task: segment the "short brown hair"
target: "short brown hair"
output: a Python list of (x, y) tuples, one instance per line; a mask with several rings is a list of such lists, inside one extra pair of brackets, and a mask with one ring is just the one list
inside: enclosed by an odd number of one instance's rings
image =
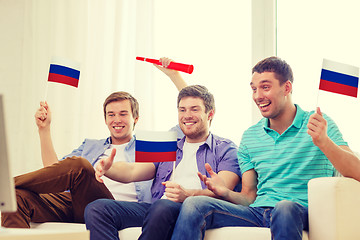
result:
[(289, 80), (292, 84), (293, 82), (293, 73), (291, 68), (290, 65), (280, 58), (278, 57), (273, 56), (264, 59), (260, 61), (254, 66), (252, 70), (252, 74), (256, 72), (258, 73), (269, 72), (273, 72), (278, 80), (280, 81), (280, 86), (284, 83)]
[(205, 112), (207, 113), (212, 110), (215, 110), (215, 102), (214, 97), (208, 90), (205, 86), (199, 85), (191, 85), (184, 88), (179, 92), (177, 102), (177, 107), (179, 107), (180, 100), (185, 97), (196, 97), (202, 99), (204, 103), (205, 107)]
[(130, 94), (126, 92), (120, 91), (119, 92), (115, 92), (109, 95), (106, 99), (103, 105), (104, 114), (105, 120), (106, 118), (106, 107), (109, 103), (117, 101), (129, 100), (130, 102), (132, 113), (133, 118), (135, 119), (139, 117), (139, 105), (137, 100)]

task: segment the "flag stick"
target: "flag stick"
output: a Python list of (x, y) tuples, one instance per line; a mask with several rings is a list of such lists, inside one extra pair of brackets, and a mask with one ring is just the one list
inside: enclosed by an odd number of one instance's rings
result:
[(46, 81), (46, 87), (45, 91), (44, 102), (45, 102), (47, 98), (48, 88), (48, 81)]
[(176, 161), (174, 161), (173, 164), (173, 168), (172, 177), (171, 178), (173, 182), (175, 179), (175, 169)]
[(317, 107), (318, 107), (319, 101), (319, 95), (320, 89), (318, 89), (317, 94), (317, 99), (316, 101), (315, 112)]

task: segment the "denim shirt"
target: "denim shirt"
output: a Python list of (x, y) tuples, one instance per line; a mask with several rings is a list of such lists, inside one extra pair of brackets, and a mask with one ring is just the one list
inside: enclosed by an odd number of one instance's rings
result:
[[(93, 139), (85, 139), (83, 143), (78, 148), (74, 150), (69, 154), (65, 156), (60, 160), (62, 160), (68, 157), (76, 156), (86, 158), (94, 167), (100, 156), (110, 147), (111, 143), (111, 138), (109, 137), (106, 139), (97, 140)], [(150, 188), (152, 183), (152, 179), (148, 181), (134, 182), (138, 202), (146, 202), (151, 203), (151, 195)], [(127, 162), (135, 162), (135, 138), (133, 137), (127, 145), (124, 152)]]
[[(217, 136), (210, 133), (204, 144), (200, 146), (196, 154), (197, 165), (198, 167), (198, 171), (202, 174), (211, 177), (208, 173), (205, 168), (205, 163), (209, 163), (213, 170), (213, 171), (217, 173), (221, 171), (230, 171), (236, 173), (241, 179), (241, 175), (238, 163), (237, 156), (237, 146), (230, 140), (223, 138)], [(167, 181), (170, 179), (173, 169), (173, 162), (162, 162), (160, 163), (154, 163), (156, 169), (156, 173), (151, 190), (152, 196), (152, 202), (153, 202), (161, 198), (166, 188), (161, 183)], [(183, 148), (185, 140), (184, 136), (182, 139), (177, 142), (176, 162), (176, 166), (178, 165), (183, 157)], [(206, 189), (206, 185), (201, 181), (202, 189)]]

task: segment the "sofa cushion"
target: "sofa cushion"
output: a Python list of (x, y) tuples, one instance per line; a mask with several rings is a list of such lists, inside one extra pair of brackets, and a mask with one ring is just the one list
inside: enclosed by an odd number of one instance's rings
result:
[[(269, 228), (247, 227), (222, 227), (224, 228), (213, 229), (207, 230), (205, 234), (205, 240), (216, 240), (220, 239), (233, 240), (239, 240), (237, 239), (246, 240), (271, 240), (271, 234)], [(79, 230), (86, 230), (86, 229), (84, 224), (68, 223), (60, 223), (48, 222), (46, 223), (31, 223), (31, 228), (44, 229), (56, 229)], [(141, 232), (141, 227), (135, 227), (133, 228), (129, 228), (119, 231), (119, 238), (122, 240), (137, 240)], [(308, 240), (308, 236), (307, 232), (303, 232), (303, 240)]]

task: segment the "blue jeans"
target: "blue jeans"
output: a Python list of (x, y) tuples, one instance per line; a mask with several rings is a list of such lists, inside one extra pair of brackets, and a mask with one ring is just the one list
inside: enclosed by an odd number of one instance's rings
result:
[(144, 220), (141, 237), (140, 235), (139, 240), (162, 240), (171, 239), (171, 238), (176, 222), (178, 216), (181, 208), (182, 203), (175, 202), (165, 199), (160, 199), (153, 203), (149, 209)]
[(204, 239), (205, 229), (210, 229), (231, 226), (258, 227), (266, 227), (271, 229), (272, 239), (279, 240), (302, 240), (302, 230), (308, 230), (308, 209), (300, 204), (288, 201), (281, 201), (277, 203), (275, 207), (246, 207), (241, 205), (237, 205), (229, 202), (204, 196), (188, 197), (183, 203), (172, 236), (172, 240), (183, 240)]
[(99, 199), (87, 205), (84, 216), (87, 229), (91, 230), (90, 231), (90, 239), (96, 240), (100, 240), (104, 239), (112, 240), (119, 239), (118, 235), (118, 231), (130, 227), (141, 227), (146, 213), (152, 204), (147, 203), (143, 203), (122, 201), (118, 201), (107, 199)]

